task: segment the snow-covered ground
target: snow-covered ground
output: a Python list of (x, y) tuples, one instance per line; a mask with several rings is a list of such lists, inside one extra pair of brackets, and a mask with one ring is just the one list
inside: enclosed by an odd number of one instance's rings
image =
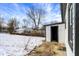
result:
[[(22, 56), (27, 54), (36, 46), (40, 45), (40, 44), (43, 42), (41, 41), (46, 39), (43, 37), (38, 37), (26, 36), (16, 35), (12, 35), (4, 33), (0, 33), (0, 56)], [(25, 51), (25, 49), (26, 45), (27, 47)], [(28, 42), (28, 47), (27, 45)]]

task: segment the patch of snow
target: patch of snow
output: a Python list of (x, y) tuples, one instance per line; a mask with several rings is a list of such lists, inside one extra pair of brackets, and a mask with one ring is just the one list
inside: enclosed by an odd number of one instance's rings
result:
[[(34, 47), (39, 45), (43, 42), (41, 41), (46, 39), (43, 37), (39, 37), (25, 36), (17, 35), (13, 35), (2, 33), (0, 33), (0, 56), (22, 56), (29, 53)], [(27, 44), (28, 43), (27, 50), (24, 50)], [(28, 41), (28, 39), (29, 40), (29, 44)]]

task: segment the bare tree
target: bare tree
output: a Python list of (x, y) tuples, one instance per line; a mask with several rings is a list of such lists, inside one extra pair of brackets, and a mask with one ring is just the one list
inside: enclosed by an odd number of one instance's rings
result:
[(15, 32), (15, 30), (16, 30), (18, 26), (18, 21), (17, 23), (16, 18), (11, 18), (13, 19), (10, 19), (8, 24), (9, 28), (8, 26), (8, 32), (11, 33)]
[(29, 21), (27, 19), (23, 19), (23, 24), (22, 28), (24, 29), (24, 33), (28, 32), (27, 29), (28, 29)]
[(29, 22), (25, 19), (23, 19), (23, 27), (26, 28), (28, 27)]
[(41, 24), (41, 21), (45, 14), (45, 10), (42, 8), (29, 7), (28, 12), (27, 10), (26, 14), (33, 22), (35, 30), (36, 29), (38, 29), (40, 24)]
[(3, 19), (0, 15), (0, 33), (2, 30), (2, 25), (4, 18)]
[(0, 20), (0, 33), (2, 29), (2, 24)]

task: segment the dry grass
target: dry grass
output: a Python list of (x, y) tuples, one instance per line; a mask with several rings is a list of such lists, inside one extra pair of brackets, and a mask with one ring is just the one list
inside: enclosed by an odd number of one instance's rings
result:
[(29, 55), (34, 56), (65, 56), (66, 54), (66, 49), (63, 43), (51, 42), (44, 42), (44, 43), (37, 47), (31, 52), (30, 53)]

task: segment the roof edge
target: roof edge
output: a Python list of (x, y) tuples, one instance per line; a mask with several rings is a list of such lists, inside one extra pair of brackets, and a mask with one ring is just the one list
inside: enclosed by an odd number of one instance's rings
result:
[(49, 26), (59, 24), (63, 24), (65, 23), (61, 22), (59, 23), (47, 24), (43, 26)]

